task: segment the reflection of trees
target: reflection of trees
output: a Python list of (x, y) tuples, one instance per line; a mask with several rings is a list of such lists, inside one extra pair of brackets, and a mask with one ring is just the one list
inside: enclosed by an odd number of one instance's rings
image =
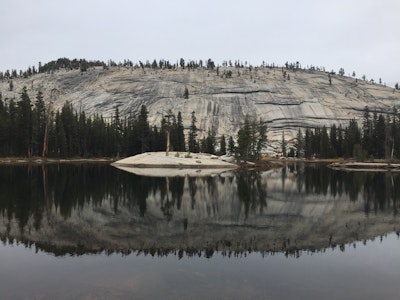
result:
[(166, 177), (165, 180), (166, 181), (165, 188), (165, 193), (163, 193), (163, 197), (161, 197), (161, 209), (164, 215), (167, 219), (169, 222), (172, 218), (173, 214), (174, 201), (169, 199), (169, 193), (170, 195), (169, 188), (170, 184), (169, 183), (169, 177)]
[(180, 177), (172, 177), (174, 178), (170, 178), (170, 187), (171, 195), (173, 200), (176, 205), (177, 209), (180, 210), (182, 202), (182, 199), (184, 191), (184, 179), (186, 178)]
[(297, 185), (299, 193), (303, 188), (305, 193), (309, 194), (313, 193), (327, 195), (329, 191), (332, 196), (341, 195), (344, 193), (349, 195), (350, 199), (356, 201), (361, 188), (360, 182), (356, 179), (358, 178), (355, 173), (349, 172), (337, 172), (332, 170), (321, 164), (309, 165), (307, 164), (302, 167), (298, 167)]
[(236, 177), (237, 183), (238, 194), (239, 200), (244, 203), (245, 213), (246, 219), (250, 211), (254, 212), (259, 207), (261, 213), (263, 209), (267, 204), (266, 197), (267, 199), (267, 191), (266, 186), (263, 186), (261, 178), (261, 173), (256, 171), (249, 171), (247, 172), (239, 172)]
[(7, 216), (9, 224), (14, 217), (18, 222), (19, 227), (22, 233), (23, 228), (27, 225), (30, 216), (34, 216), (34, 226), (38, 227), (41, 221), (44, 208), (44, 203), (43, 190), (41, 187), (41, 172), (40, 168), (32, 167), (12, 167), (6, 166), (0, 168), (0, 211), (3, 217)]
[(218, 185), (217, 178), (215, 177), (210, 177), (212, 176), (208, 177), (207, 176), (206, 182), (207, 180), (207, 184), (209, 196), (212, 201), (211, 205), (213, 206), (211, 208), (214, 214), (216, 214), (217, 213), (219, 209), (218, 208)]
[(330, 181), (329, 170), (324, 166), (323, 168), (319, 165), (306, 166), (300, 170), (297, 179), (303, 182), (302, 186), (304, 186), (306, 193), (327, 194), (328, 188)]
[[(18, 241), (24, 242), (29, 229), (39, 230), (43, 223), (58, 214), (67, 219), (83, 208), (92, 207), (109, 206), (115, 214), (119, 214), (122, 209), (131, 211), (136, 215), (145, 216), (147, 208), (147, 202), (149, 198), (161, 200), (161, 208), (167, 220), (183, 215), (177, 222), (189, 236), (197, 223), (186, 210), (177, 215), (177, 211), (182, 209), (184, 199), (191, 201), (191, 208), (202, 210), (205, 206), (212, 225), (209, 230), (214, 230), (213, 220), (219, 213), (226, 219), (224, 208), (234, 216), (244, 215), (234, 209), (244, 210), (245, 218), (257, 217), (253, 213), (262, 213), (267, 206), (267, 188), (265, 183), (269, 173), (253, 171), (241, 171), (230, 177), (186, 177), (154, 178), (138, 176), (102, 165), (50, 165), (46, 166), (0, 166), (0, 212), (3, 218), (3, 237), (15, 232), (13, 224), (17, 224), (16, 230), (22, 231)], [(300, 193), (327, 194), (334, 196), (346, 195), (353, 201), (364, 199), (365, 214), (371, 214), (381, 211), (389, 211), (397, 214), (400, 195), (400, 174), (393, 173), (344, 172), (331, 170), (324, 165), (299, 164), (294, 167), (288, 166), (280, 179), (287, 180), (283, 192), (291, 189), (293, 174), (297, 174), (297, 184), (294, 188)], [(249, 249), (267, 253), (256, 247), (253, 240), (245, 240), (241, 234), (239, 239), (234, 240), (224, 237), (213, 244), (204, 245), (198, 249), (188, 248), (177, 249), (157, 247), (140, 250), (149, 255), (165, 255), (178, 252), (180, 257), (184, 256), (201, 255), (211, 257), (216, 250), (229, 255), (241, 256)], [(288, 255), (299, 255), (299, 249), (295, 249), (293, 241), (286, 240), (282, 241), (274, 241), (266, 247), (273, 252), (284, 252)], [(83, 254), (91, 251), (80, 244), (76, 248), (57, 250), (61, 254), (67, 251)], [(345, 247), (336, 241), (336, 236), (331, 235), (329, 244), (343, 251)], [(34, 243), (44, 249), (51, 246)], [(124, 249), (125, 253), (135, 252), (133, 249)], [(229, 222), (237, 225), (238, 218)], [(196, 208), (196, 199), (201, 202)], [(107, 249), (111, 253), (117, 250)], [(247, 232), (252, 232), (250, 226)]]
[(399, 201), (400, 197), (399, 190), (394, 187), (399, 187), (400, 182), (400, 178), (397, 174), (387, 173), (368, 173), (365, 177), (363, 188), (364, 202), (365, 213), (368, 215), (372, 210), (375, 212), (391, 209), (393, 210), (393, 214), (396, 215), (398, 211)]
[(392, 209), (395, 215), (398, 210), (400, 195), (399, 189), (400, 185), (400, 175), (396, 173), (386, 172), (351, 172), (337, 171), (327, 168), (325, 164), (320, 164), (313, 165), (305, 164), (304, 167), (297, 167), (297, 188), (299, 192), (303, 189), (307, 193), (326, 194), (330, 192), (333, 197), (347, 195), (351, 201), (357, 201), (361, 195), (364, 201), (365, 214), (369, 214), (372, 209), (375, 213), (380, 210)]
[(189, 177), (188, 180), (189, 189), (190, 193), (191, 203), (191, 208), (194, 209), (195, 203), (195, 197), (197, 192), (197, 188), (196, 179), (195, 177)]
[[(17, 220), (21, 231), (26, 227), (31, 216), (35, 229), (39, 229), (43, 219), (43, 214), (50, 211), (52, 207), (66, 219), (70, 217), (73, 211), (81, 209), (86, 205), (100, 206), (107, 200), (116, 213), (122, 206), (132, 209), (139, 208), (140, 215), (144, 215), (146, 211), (146, 200), (148, 196), (154, 189), (159, 190), (162, 183), (166, 179), (158, 178), (150, 178), (133, 175), (104, 165), (70, 165), (66, 166), (50, 165), (43, 168), (39, 166), (1, 166), (0, 171), (0, 212), (11, 222), (13, 218)], [(182, 198), (182, 193), (177, 188), (173, 188), (174, 197)]]
[(176, 203), (176, 207), (179, 211), (181, 207), (184, 188), (184, 177), (165, 177), (165, 187), (161, 187), (161, 209), (168, 220), (171, 220), (173, 215), (173, 211)]

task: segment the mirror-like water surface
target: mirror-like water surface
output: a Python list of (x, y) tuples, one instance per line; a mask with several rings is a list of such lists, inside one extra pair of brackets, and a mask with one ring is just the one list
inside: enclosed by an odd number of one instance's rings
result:
[(30, 298), (34, 299), (75, 298), (127, 298), (198, 299), (202, 298), (243, 299), (258, 297), (264, 299), (308, 299), (312, 298), (335, 299), (398, 299), (400, 292), (397, 282), (400, 274), (400, 251), (398, 210), (400, 201), (400, 178), (399, 174), (332, 171), (324, 165), (294, 164), (283, 169), (260, 172), (230, 172), (211, 177), (143, 177), (102, 165), (1, 166), (0, 171), (0, 235), (2, 242), (0, 249), (0, 298)]

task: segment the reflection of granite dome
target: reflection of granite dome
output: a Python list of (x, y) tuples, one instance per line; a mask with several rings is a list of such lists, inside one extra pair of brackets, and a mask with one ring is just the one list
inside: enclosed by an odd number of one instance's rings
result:
[[(150, 178), (140, 177), (103, 166), (96, 170), (110, 187), (119, 187), (114, 190), (109, 189), (97, 200), (90, 197), (84, 201), (80, 200), (68, 210), (54, 203), (47, 203), (40, 220), (40, 226), (36, 225), (38, 215), (31, 215), (22, 229), (20, 225), (22, 221), (17, 215), (8, 220), (8, 211), (3, 211), (0, 224), (0, 236), (12, 238), (22, 242), (35, 243), (38, 247), (57, 254), (108, 251), (141, 251), (164, 254), (180, 250), (189, 253), (203, 252), (209, 255), (216, 250), (225, 252), (270, 251), (286, 251), (290, 253), (305, 250), (320, 250), (335, 245), (373, 238), (391, 232), (400, 230), (396, 212), (399, 208), (399, 199), (393, 188), (399, 186), (400, 175), (373, 174), (369, 175), (336, 172), (323, 168), (301, 168), (277, 170), (262, 173), (252, 172), (233, 172), (213, 177), (191, 178)], [(94, 179), (93, 190), (103, 183)], [(76, 178), (77, 182), (87, 182), (87, 178)]]
[[(229, 78), (223, 75), (226, 68), (220, 68), (219, 72), (200, 69), (192, 70), (154, 70), (146, 69), (144, 75), (142, 69), (113, 68), (107, 70), (91, 69), (84, 73), (62, 70), (53, 74), (39, 74), (27, 79), (14, 79), (14, 91), (9, 91), (7, 80), (0, 82), (0, 90), (4, 99), (19, 98), (22, 86), (26, 85), (32, 100), (35, 96), (38, 89), (42, 90), (47, 101), (52, 93), (55, 101), (54, 108), (60, 108), (68, 100), (78, 110), (83, 110), (88, 114), (102, 114), (106, 117), (113, 115), (118, 104), (121, 117), (139, 111), (142, 103), (148, 107), (150, 124), (159, 126), (164, 113), (170, 109), (175, 113), (181, 111), (185, 128), (190, 125), (191, 112), (195, 111), (198, 122), (196, 126), (204, 132), (213, 127), (221, 134), (232, 135), (236, 133), (246, 114), (254, 115), (268, 122), (269, 132), (269, 140), (274, 139), (281, 140), (283, 128), (287, 135), (293, 136), (298, 128), (321, 126), (341, 123), (346, 126), (349, 119), (362, 117), (362, 111), (367, 104), (372, 111), (387, 112), (394, 106), (400, 106), (400, 91), (395, 91), (391, 88), (369, 83), (349, 77), (332, 75), (332, 85), (329, 85), (328, 74), (320, 71), (284, 70), (290, 77), (290, 81), (283, 78), (281, 69), (257, 68), (229, 68), (233, 75)], [(185, 87), (189, 92), (188, 100), (184, 98)]]

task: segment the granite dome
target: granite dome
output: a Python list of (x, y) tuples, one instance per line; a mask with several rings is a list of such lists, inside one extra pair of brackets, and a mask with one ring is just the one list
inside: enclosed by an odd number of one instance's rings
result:
[[(214, 70), (200, 69), (150, 69), (115, 67), (109, 69), (91, 68), (84, 72), (76, 70), (60, 70), (50, 74), (37, 74), (27, 79), (19, 78), (13, 80), (14, 89), (10, 92), (8, 80), (0, 81), (0, 90), (4, 100), (13, 98), (19, 99), (22, 87), (26, 86), (32, 101), (40, 89), (44, 94), (45, 101), (53, 100), (53, 109), (60, 109), (65, 102), (69, 101), (77, 111), (83, 110), (89, 115), (100, 114), (106, 117), (112, 117), (117, 106), (122, 117), (137, 113), (144, 103), (148, 108), (150, 125), (159, 126), (163, 116), (170, 109), (175, 113), (181, 112), (185, 129), (190, 125), (191, 112), (195, 110), (200, 137), (213, 127), (217, 130), (217, 135), (235, 135), (246, 115), (254, 116), (260, 118), (268, 124), (268, 141), (281, 140), (283, 130), (288, 140), (294, 136), (299, 128), (329, 126), (333, 124), (347, 125), (351, 118), (360, 119), (365, 106), (382, 113), (390, 113), (393, 107), (400, 107), (400, 91), (386, 86), (365, 81), (351, 77), (336, 75), (331, 75), (333, 84), (329, 85), (329, 74), (321, 71), (311, 70), (261, 67), (251, 68), (220, 67)], [(184, 97), (185, 89), (188, 89), (189, 97)]]

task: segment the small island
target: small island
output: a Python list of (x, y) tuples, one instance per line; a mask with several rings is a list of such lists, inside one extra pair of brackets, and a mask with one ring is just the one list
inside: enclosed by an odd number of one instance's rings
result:
[(234, 157), (223, 156), (219, 157), (219, 156), (203, 153), (192, 153), (170, 152), (167, 156), (165, 152), (147, 152), (122, 159), (112, 163), (113, 166), (125, 171), (137, 174), (136, 175), (169, 177), (170, 176), (209, 176), (238, 168), (238, 165), (232, 163)]

